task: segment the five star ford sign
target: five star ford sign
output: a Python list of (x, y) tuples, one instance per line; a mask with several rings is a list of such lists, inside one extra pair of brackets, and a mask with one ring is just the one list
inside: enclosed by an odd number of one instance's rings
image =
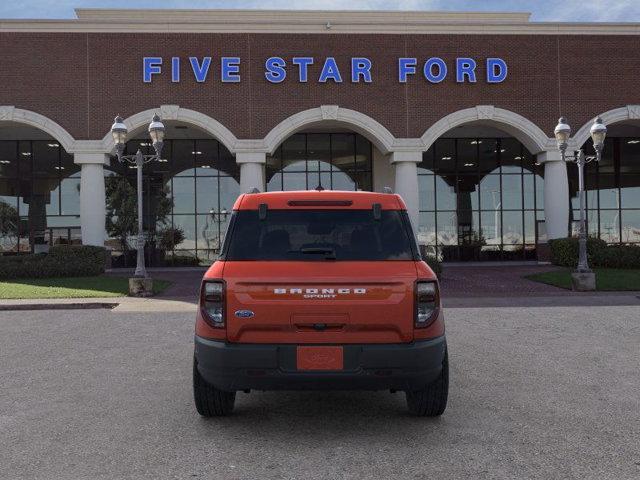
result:
[[(314, 57), (293, 57), (289, 60), (278, 56), (271, 56), (264, 63), (264, 76), (270, 83), (282, 83), (290, 74), (302, 83), (308, 82), (313, 73), (313, 80), (322, 83), (330, 82), (343, 83), (345, 77), (353, 83), (365, 82), (371, 84), (374, 80), (374, 66), (372, 61), (365, 57), (351, 57), (347, 73), (341, 70), (335, 57), (327, 57), (318, 63)], [(458, 83), (474, 83), (478, 81), (477, 69), (478, 60), (468, 57), (456, 58), (454, 64), (450, 66), (442, 58), (432, 57), (423, 62), (417, 58), (402, 57), (397, 60), (397, 77), (399, 83), (406, 83), (410, 77), (421, 75), (430, 83), (439, 83), (446, 79), (451, 69)], [(166, 63), (171, 76), (171, 82), (179, 83), (185, 71), (194, 76), (196, 82), (203, 83), (213, 76), (211, 70), (212, 56), (184, 58), (174, 56)], [(241, 81), (241, 57), (220, 57), (220, 70), (218, 80), (223, 83), (237, 83)], [(486, 74), (484, 78), (487, 83), (501, 83), (507, 78), (508, 70), (507, 64), (502, 58), (485, 58)], [(163, 75), (165, 62), (164, 57), (143, 57), (143, 82), (148, 83), (152, 82), (154, 75)]]

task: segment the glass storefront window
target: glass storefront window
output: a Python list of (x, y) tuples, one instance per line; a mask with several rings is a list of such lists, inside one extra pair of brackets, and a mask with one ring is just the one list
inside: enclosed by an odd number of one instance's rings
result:
[[(435, 180), (436, 188), (436, 202), (433, 208), (439, 210), (455, 210), (457, 205), (455, 186), (450, 184), (442, 177), (438, 175)], [(454, 181), (455, 177), (453, 177)]]
[(640, 208), (640, 173), (633, 175), (628, 174), (626, 175), (621, 175), (620, 180), (621, 208)]
[(483, 143), (477, 143), (479, 154), (479, 172), (482, 177), (496, 170), (499, 165), (499, 155), (496, 155), (497, 151), (500, 147), (497, 139), (478, 139), (478, 141)]
[(522, 167), (524, 154), (522, 146), (516, 139), (510, 138), (501, 138), (499, 145), (499, 153), (501, 169), (501, 173), (506, 174), (520, 174)]
[(483, 177), (480, 181), (481, 208), (484, 210), (493, 210), (500, 209), (502, 201), (501, 194), (501, 182), (499, 174), (492, 174)]
[(600, 237), (608, 243), (616, 243), (620, 242), (620, 212), (617, 210), (599, 210), (600, 224)]
[(435, 212), (419, 212), (419, 223), (417, 235), (418, 243), (422, 245), (436, 245), (436, 237), (437, 233), (435, 219)]
[(355, 133), (301, 133), (292, 136), (283, 142), (273, 155), (267, 158), (266, 173), (267, 191), (298, 190), (314, 189), (321, 185), (324, 189), (341, 190), (372, 190), (372, 144), (365, 138)]
[(536, 236), (536, 218), (544, 218), (544, 214), (539, 212), (543, 207), (543, 179), (534, 163), (533, 156), (514, 138), (441, 138), (423, 156), (423, 161), (418, 165), (420, 210), (418, 232), (419, 243), (432, 247), (445, 260), (491, 260), (529, 258), (535, 254)]
[[(234, 158), (226, 148), (214, 139), (178, 140), (167, 139), (163, 148), (162, 161), (148, 162), (143, 170), (143, 181), (145, 225), (151, 225), (152, 241), (151, 247), (146, 249), (150, 266), (157, 264), (163, 256), (170, 265), (207, 265), (217, 256), (232, 208), (239, 194), (239, 169)], [(122, 188), (135, 195), (135, 169), (129, 169), (127, 165), (122, 165), (114, 158), (105, 174), (107, 183), (123, 181), (130, 186)], [(120, 238), (110, 238), (106, 244), (119, 253), (116, 266), (130, 266), (135, 264), (135, 257), (127, 258)], [(140, 147), (145, 154), (151, 153), (152, 147), (147, 140), (133, 140), (127, 143), (127, 152), (135, 152)], [(172, 229), (179, 230), (185, 239), (169, 248), (166, 240), (172, 238)], [(137, 215), (135, 202), (126, 205), (120, 202), (119, 207), (130, 209), (129, 215)], [(111, 189), (107, 187), (107, 206), (111, 205), (117, 199)], [(132, 249), (134, 237), (130, 234), (126, 242), (127, 249)], [(111, 221), (119, 221), (115, 212)]]
[(522, 196), (523, 192), (522, 187), (522, 175), (504, 174), (502, 176), (502, 200), (504, 207), (502, 208), (517, 209), (522, 209)]
[(620, 174), (626, 174), (631, 173), (640, 174), (640, 138), (626, 138), (618, 140), (620, 151)]
[[(640, 208), (640, 138), (608, 137), (605, 143), (603, 158), (599, 163), (593, 162), (587, 165), (585, 177), (588, 230), (589, 234), (600, 238), (609, 243), (640, 243), (637, 227), (637, 213)], [(580, 216), (578, 194), (578, 177), (576, 165), (568, 164), (568, 172), (571, 202), (571, 213), (572, 233), (577, 235)], [(591, 153), (593, 149), (589, 140), (583, 147), (587, 153)]]
[(418, 182), (419, 180), (419, 189), (420, 193), (419, 200), (419, 211), (433, 210), (435, 205), (435, 190), (434, 175), (428, 174), (425, 172), (431, 172), (425, 168), (420, 171), (426, 173), (419, 175)]
[(69, 154), (54, 140), (0, 140), (0, 253), (33, 252), (35, 245), (54, 245), (60, 243), (80, 243), (79, 227), (80, 193), (80, 167), (73, 163), (73, 156)]
[(622, 237), (621, 241), (625, 243), (640, 243), (640, 208), (635, 210), (623, 210), (621, 220)]
[(474, 174), (465, 174), (463, 175), (458, 175), (457, 180), (457, 210), (466, 210), (470, 209), (477, 210), (479, 209), (479, 201), (478, 176)]

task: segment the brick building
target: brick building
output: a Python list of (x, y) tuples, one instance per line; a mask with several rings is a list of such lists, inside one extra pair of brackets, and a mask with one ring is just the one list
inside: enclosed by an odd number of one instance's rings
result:
[(145, 219), (155, 250), (171, 229), (180, 229), (186, 238), (164, 253), (206, 264), (216, 256), (235, 196), (250, 189), (285, 190), (314, 188), (380, 190), (387, 186), (404, 196), (421, 243), (448, 260), (534, 259), (538, 243), (572, 234), (578, 214), (576, 168), (561, 161), (552, 133), (559, 116), (566, 116), (574, 131), (570, 148), (590, 150), (589, 127), (598, 114), (609, 128), (602, 163), (587, 167), (588, 231), (612, 243), (640, 243), (640, 95), (636, 84), (640, 74), (640, 26), (636, 24), (535, 23), (524, 13), (488, 13), (129, 10), (79, 10), (73, 20), (0, 20), (0, 253), (40, 251), (56, 243), (106, 244), (122, 260), (126, 245), (112, 227), (136, 172), (115, 160), (110, 129), (115, 114), (122, 115), (129, 129), (128, 152), (151, 150), (145, 128), (156, 112), (168, 128), (162, 161), (144, 166)]

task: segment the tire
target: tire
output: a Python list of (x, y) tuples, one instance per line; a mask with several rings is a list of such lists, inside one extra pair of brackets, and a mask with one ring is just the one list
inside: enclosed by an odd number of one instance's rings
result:
[(406, 391), (406, 397), (408, 409), (412, 415), (424, 417), (433, 417), (442, 415), (446, 409), (448, 396), (449, 377), (448, 354), (446, 350), (440, 375), (430, 384), (423, 390), (410, 392)]
[(233, 410), (235, 402), (236, 392), (228, 392), (220, 390), (207, 383), (198, 372), (196, 360), (194, 358), (193, 367), (193, 383), (194, 399), (197, 412), (204, 417), (212, 417), (225, 416), (231, 414)]

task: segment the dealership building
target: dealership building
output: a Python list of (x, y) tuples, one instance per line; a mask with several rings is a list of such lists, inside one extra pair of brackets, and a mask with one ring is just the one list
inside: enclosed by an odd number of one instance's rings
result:
[(573, 131), (568, 150), (594, 151), (588, 131), (597, 115), (609, 128), (601, 162), (586, 167), (588, 233), (612, 243), (640, 243), (640, 23), (533, 23), (526, 13), (361, 12), (346, 11), (108, 10), (78, 9), (74, 20), (0, 20), (0, 255), (37, 252), (61, 243), (107, 245), (116, 263), (125, 265), (127, 244), (133, 246), (125, 219), (135, 215), (135, 168), (117, 161), (110, 127), (119, 114), (129, 130), (126, 153), (152, 153), (147, 128), (154, 114), (159, 114), (167, 130), (161, 159), (143, 166), (144, 218), (154, 249), (165, 249), (149, 261), (159, 265), (167, 255), (206, 265), (216, 258), (235, 198), (242, 192), (310, 189), (383, 191), (386, 186), (404, 197), (420, 243), (446, 260), (534, 260), (546, 240), (574, 234), (579, 216), (577, 166), (563, 162), (552, 133), (560, 115), (566, 117)]

